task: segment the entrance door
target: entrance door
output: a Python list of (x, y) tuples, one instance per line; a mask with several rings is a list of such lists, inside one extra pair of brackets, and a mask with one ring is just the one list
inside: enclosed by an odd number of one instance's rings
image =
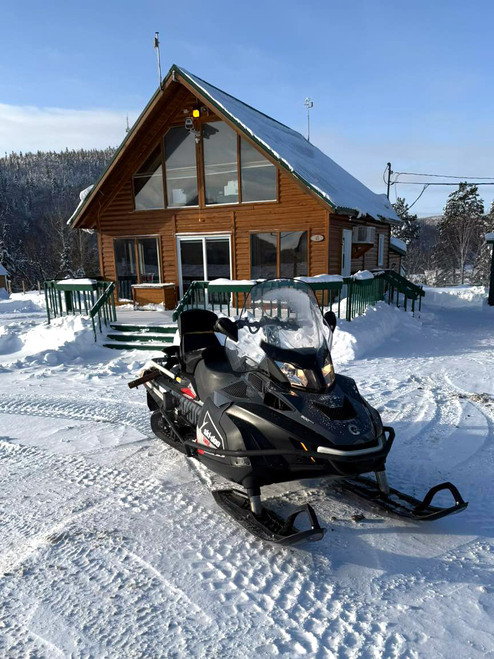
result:
[(231, 260), (230, 235), (212, 236), (181, 236), (177, 237), (179, 261), (180, 285), (180, 293), (182, 297), (193, 281), (209, 281), (219, 278), (231, 279)]
[(341, 276), (351, 276), (351, 264), (352, 242), (352, 230), (343, 229), (342, 243), (341, 266)]

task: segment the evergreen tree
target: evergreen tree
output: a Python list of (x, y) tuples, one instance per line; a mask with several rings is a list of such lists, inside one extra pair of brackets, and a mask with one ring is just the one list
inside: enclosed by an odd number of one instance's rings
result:
[(451, 283), (456, 284), (458, 276), (461, 284), (465, 282), (467, 268), (471, 268), (476, 261), (483, 242), (483, 235), (485, 231), (484, 204), (479, 195), (477, 186), (466, 183), (460, 183), (458, 189), (449, 195), (442, 220), (438, 223), (439, 239), (436, 251), (436, 261), (440, 274), (439, 279), (440, 283)]
[(395, 204), (393, 206), (398, 216), (403, 222), (399, 225), (392, 225), (391, 233), (393, 237), (400, 239), (408, 246), (410, 245), (418, 239), (420, 235), (420, 224), (419, 226), (417, 215), (409, 213), (409, 207), (404, 198), (398, 197)]
[(404, 266), (410, 275), (419, 272), (422, 263), (422, 257), (420, 241), (421, 228), (416, 214), (409, 213), (409, 207), (404, 198), (398, 197), (395, 204), (393, 206), (398, 216), (403, 222), (398, 225), (392, 225), (391, 230), (391, 236), (403, 241), (407, 247), (407, 254), (404, 260)]
[(67, 150), (63, 152), (11, 153), (0, 159), (0, 261), (12, 275), (13, 290), (20, 290), (23, 280), (27, 287), (34, 287), (38, 281), (56, 278), (79, 271), (91, 276), (97, 275), (99, 271), (96, 238), (84, 232), (70, 230), (65, 224), (79, 202), (79, 192), (97, 180), (114, 153), (114, 149), (109, 148), (104, 150)]

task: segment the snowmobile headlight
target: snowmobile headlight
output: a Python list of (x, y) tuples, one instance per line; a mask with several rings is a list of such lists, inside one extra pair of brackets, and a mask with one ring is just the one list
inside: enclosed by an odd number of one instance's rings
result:
[(276, 362), (277, 365), (280, 370), (287, 378), (292, 385), (300, 387), (307, 387), (308, 383), (308, 379), (304, 370), (297, 367), (290, 363)]
[(325, 381), (327, 385), (331, 385), (335, 380), (335, 374), (333, 365), (329, 357), (326, 357), (325, 362), (322, 368), (322, 372)]
[(301, 369), (290, 363), (280, 362), (276, 362), (276, 364), (280, 370), (287, 378), (292, 386), (306, 388), (313, 384), (314, 377), (313, 373), (307, 370)]

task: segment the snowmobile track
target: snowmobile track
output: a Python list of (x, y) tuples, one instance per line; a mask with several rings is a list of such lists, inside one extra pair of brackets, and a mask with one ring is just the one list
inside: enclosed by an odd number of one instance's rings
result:
[(91, 399), (80, 401), (75, 401), (71, 398), (55, 397), (25, 397), (13, 396), (3, 398), (0, 402), (0, 413), (55, 418), (64, 418), (130, 426), (145, 435), (150, 435), (149, 414), (147, 407), (125, 403), (121, 401), (113, 401), (103, 402), (99, 399)]

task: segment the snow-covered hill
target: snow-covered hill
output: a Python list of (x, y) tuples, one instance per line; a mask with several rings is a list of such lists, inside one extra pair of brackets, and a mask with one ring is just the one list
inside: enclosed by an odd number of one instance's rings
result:
[[(144, 391), (126, 388), (144, 360), (141, 352), (118, 353), (93, 345), (90, 327), (80, 318), (44, 326), (41, 303), (34, 295), (19, 302), (0, 301), (0, 604), (0, 656), (18, 657), (273, 657), (487, 657), (494, 649), (494, 527), (491, 507), (494, 493), (494, 310), (486, 307), (484, 291), (428, 290), (420, 320), (383, 305), (352, 323), (340, 323), (333, 348), (337, 369), (355, 378), (362, 392), (398, 434), (387, 464), (391, 483), (418, 496), (438, 481), (453, 480), (471, 504), (463, 514), (423, 525), (384, 517), (353, 499), (342, 500), (329, 480), (265, 488), (268, 499), (282, 495), (293, 503), (311, 501), (328, 531), (322, 542), (285, 550), (258, 542), (224, 516), (208, 493), (209, 475), (151, 436)], [(357, 523), (351, 517), (363, 510), (365, 518)]]

